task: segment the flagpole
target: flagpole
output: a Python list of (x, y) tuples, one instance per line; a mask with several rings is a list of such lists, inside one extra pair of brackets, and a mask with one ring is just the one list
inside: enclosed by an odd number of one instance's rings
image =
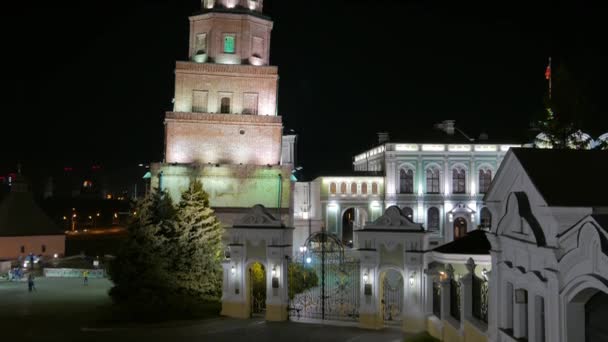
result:
[(549, 71), (550, 69), (549, 76), (549, 80), (548, 78), (549, 84), (549, 98), (551, 101), (552, 93), (552, 72), (551, 57), (549, 57)]

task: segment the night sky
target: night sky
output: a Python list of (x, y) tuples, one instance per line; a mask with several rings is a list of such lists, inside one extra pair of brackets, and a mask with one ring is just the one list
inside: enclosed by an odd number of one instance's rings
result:
[[(299, 133), (298, 159), (308, 176), (330, 171), (349, 170), (352, 156), (374, 145), (378, 131), (386, 131), (401, 141), (430, 129), (433, 123), (454, 118), (459, 128), (474, 136), (485, 130), (491, 138), (522, 140), (527, 136), (530, 119), (542, 110), (542, 100), (546, 87), (544, 72), (549, 54), (554, 58), (554, 67), (564, 63), (580, 83), (592, 106), (583, 121), (587, 131), (595, 137), (608, 130), (608, 116), (600, 101), (606, 96), (607, 54), (602, 48), (607, 30), (604, 11), (581, 2), (560, 6), (548, 2), (518, 6), (515, 2), (471, 7), (462, 2), (447, 8), (431, 1), (379, 0), (319, 1), (265, 0), (265, 11), (275, 22), (271, 44), (271, 64), (280, 66), (279, 110), (286, 128)], [(200, 1), (159, 0), (155, 1), (18, 1), (2, 8), (2, 119), (2, 170), (15, 165), (17, 160), (31, 163), (72, 163), (133, 164), (159, 161), (162, 157), (164, 112), (172, 108), (175, 60), (187, 59), (188, 15), (200, 9)]]

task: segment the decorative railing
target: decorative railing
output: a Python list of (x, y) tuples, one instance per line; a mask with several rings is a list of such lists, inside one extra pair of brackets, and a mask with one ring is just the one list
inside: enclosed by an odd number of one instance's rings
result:
[(488, 282), (473, 275), (472, 280), (472, 315), (479, 320), (488, 323)]
[(243, 74), (266, 75), (277, 77), (278, 69), (276, 66), (256, 66), (236, 64), (225, 64), (203, 63), (199, 63), (179, 61), (176, 64), (176, 71), (187, 71), (209, 73), (239, 73)]
[(196, 121), (205, 121), (228, 122), (262, 123), (272, 123), (279, 124), (283, 121), (281, 116), (259, 115), (249, 115), (227, 114), (196, 113), (192, 112), (168, 112), (164, 115), (166, 120)]

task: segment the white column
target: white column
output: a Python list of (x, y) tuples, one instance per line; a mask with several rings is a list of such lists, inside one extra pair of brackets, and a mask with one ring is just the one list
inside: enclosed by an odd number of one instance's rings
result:
[(450, 304), (451, 290), (450, 292), (451, 285), (451, 281), (454, 275), (453, 273), (454, 271), (452, 266), (449, 263), (446, 268), (446, 272), (447, 276), (441, 283), (441, 317), (442, 321), (447, 320), (450, 315)]
[(382, 317), (380, 312), (379, 287), (378, 258), (378, 252), (374, 250), (361, 251), (360, 276), (360, 292), (359, 310), (360, 326), (364, 328), (375, 329), (380, 329), (383, 325)]
[(489, 341), (496, 341), (498, 332), (498, 322), (502, 313), (503, 315), (506, 309), (505, 307), (500, 305), (499, 299), (502, 294), (502, 285), (499, 279), (498, 264), (498, 260), (500, 256), (500, 253), (495, 251), (490, 251), (492, 266), (491, 270), (487, 272), (488, 280), (488, 337)]
[[(514, 299), (513, 310), (514, 314), (513, 327), (513, 336), (516, 338), (528, 338), (528, 306), (527, 291), (523, 288), (516, 288), (514, 294)], [(518, 302), (518, 297), (524, 301)]]
[(461, 286), (461, 317), (460, 324), (461, 332), (464, 332), (464, 325), (465, 319), (470, 320), (472, 316), (472, 283), (474, 275), (475, 264), (473, 259), (470, 257), (465, 265), (468, 273), (463, 276), (460, 280)]

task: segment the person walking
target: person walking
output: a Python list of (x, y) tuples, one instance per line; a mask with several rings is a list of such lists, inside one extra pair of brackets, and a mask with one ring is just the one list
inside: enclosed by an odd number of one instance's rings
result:
[(29, 273), (28, 276), (28, 288), (29, 292), (35, 291), (34, 277), (32, 273)]
[(83, 285), (87, 286), (88, 284), (88, 279), (89, 271), (87, 270), (86, 269), (83, 273)]

